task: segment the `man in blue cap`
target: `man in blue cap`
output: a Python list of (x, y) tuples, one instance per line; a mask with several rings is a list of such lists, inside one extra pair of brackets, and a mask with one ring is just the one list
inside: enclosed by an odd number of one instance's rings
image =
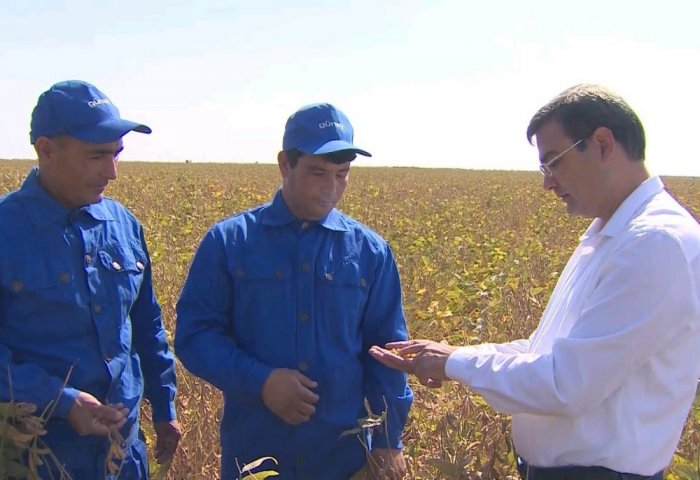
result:
[(182, 432), (175, 418), (175, 366), (152, 287), (151, 266), (141, 225), (123, 205), (102, 195), (109, 182), (115, 179), (118, 156), (123, 148), (122, 137), (130, 131), (150, 133), (150, 127), (120, 118), (118, 109), (94, 86), (81, 81), (58, 82), (40, 96), (32, 115), (30, 138), (38, 157), (38, 166), (31, 171), (20, 189), (0, 198), (0, 401), (30, 402), (49, 415), (42, 438), (58, 462), (47, 461), (40, 469), (40, 478), (59, 478), (65, 473), (75, 480), (108, 478), (109, 444), (122, 439), (123, 460), (115, 459), (120, 479), (144, 479), (148, 477), (147, 449), (139, 430), (139, 408), (144, 391), (152, 406), (156, 438), (155, 457), (161, 463), (172, 458)]
[[(404, 374), (385, 367), (368, 356), (368, 348), (377, 342), (407, 338), (398, 272), (389, 246), (377, 233), (335, 209), (346, 188), (350, 165), (356, 154), (371, 156), (353, 144), (353, 129), (345, 114), (328, 103), (305, 106), (288, 119), (278, 160), (283, 185), (270, 202), (215, 224), (205, 236), (195, 256), (177, 306), (176, 353), (188, 370), (219, 388), (224, 393), (225, 407), (221, 427), (222, 479), (238, 478), (238, 467), (268, 455), (276, 458), (281, 479), (347, 479), (367, 465), (369, 478), (403, 478), (406, 470), (400, 438), (413, 397)], [(386, 413), (386, 421), (370, 439), (367, 435), (342, 435), (366, 415), (365, 399), (374, 414)]]

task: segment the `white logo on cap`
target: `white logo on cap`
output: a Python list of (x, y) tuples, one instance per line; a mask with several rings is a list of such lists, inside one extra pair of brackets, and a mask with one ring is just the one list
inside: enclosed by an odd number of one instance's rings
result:
[(106, 98), (102, 98), (104, 99), (96, 99), (88, 102), (88, 106), (91, 108), (94, 108), (102, 104), (111, 104), (110, 100)]
[(319, 123), (319, 128), (322, 129), (329, 127), (333, 127), (338, 128), (342, 130), (344, 129), (344, 125), (342, 124), (343, 123), (326, 120), (326, 121)]

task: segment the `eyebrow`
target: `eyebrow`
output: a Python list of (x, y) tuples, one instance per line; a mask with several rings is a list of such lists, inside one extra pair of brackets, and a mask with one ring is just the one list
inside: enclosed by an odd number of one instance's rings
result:
[(350, 168), (349, 166), (345, 168), (338, 170), (333, 170), (326, 168), (318, 166), (312, 166), (308, 168), (311, 173), (330, 173), (334, 175), (342, 174), (346, 174), (349, 172)]
[(540, 163), (542, 164), (548, 162), (548, 156), (550, 160), (552, 156), (553, 157), (554, 157), (560, 153), (556, 150), (550, 150), (540, 157)]
[(87, 153), (92, 155), (95, 154), (114, 154), (114, 156), (116, 156), (120, 154), (124, 149), (124, 148), (125, 147), (121, 146), (116, 150), (115, 150), (107, 148), (88, 148)]

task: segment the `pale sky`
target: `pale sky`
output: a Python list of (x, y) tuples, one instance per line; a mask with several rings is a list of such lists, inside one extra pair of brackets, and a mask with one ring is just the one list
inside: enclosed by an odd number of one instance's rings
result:
[(330, 101), (348, 115), (354, 127), (356, 144), (374, 154), (372, 159), (359, 159), (355, 165), (374, 165), (536, 170), (537, 150), (526, 142), (525, 129), (533, 112), (558, 93), (577, 82), (600, 83), (621, 93), (641, 117), (647, 133), (647, 163), (654, 174), (700, 176), (700, 160), (694, 139), (700, 134), (700, 2), (696, 0), (479, 1), (461, 0), (246, 0), (124, 0), (118, 1), (0, 0), (0, 158), (35, 158), (28, 137), (30, 113), (39, 95), (57, 81), (75, 79), (90, 81), (110, 97), (125, 118), (145, 123), (154, 129), (153, 135), (128, 134), (121, 160), (275, 162), (286, 118), (304, 104)]

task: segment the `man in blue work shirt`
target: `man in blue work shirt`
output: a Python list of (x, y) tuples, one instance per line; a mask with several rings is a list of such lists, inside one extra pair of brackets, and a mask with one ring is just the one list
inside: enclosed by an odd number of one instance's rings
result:
[(139, 432), (139, 408), (144, 392), (151, 404), (156, 435), (155, 458), (161, 463), (172, 458), (182, 432), (175, 418), (175, 366), (151, 282), (151, 266), (141, 225), (124, 206), (102, 195), (109, 182), (116, 178), (117, 157), (123, 148), (122, 137), (131, 130), (150, 134), (149, 127), (120, 118), (118, 110), (98, 88), (81, 81), (59, 82), (41, 95), (32, 114), (30, 138), (38, 157), (38, 167), (32, 170), (20, 189), (0, 198), (0, 391), (0, 400), (34, 403), (40, 412), (51, 412), (42, 437), (59, 463), (47, 461), (40, 472), (42, 478), (61, 478), (61, 471), (75, 480), (110, 478), (105, 462), (111, 441), (123, 437), (124, 462), (117, 461), (118, 479), (145, 479), (149, 476), (146, 446)]
[[(357, 154), (371, 156), (353, 144), (353, 129), (344, 113), (329, 104), (314, 104), (302, 108), (288, 119), (278, 162), (283, 182), (273, 201), (218, 223), (206, 234), (195, 256), (177, 306), (176, 353), (188, 370), (216, 386), (224, 393), (225, 409), (221, 427), (222, 479), (238, 478), (238, 467), (264, 456), (275, 456), (282, 479), (346, 479), (367, 465), (370, 478), (403, 478), (406, 470), (400, 438), (413, 397), (404, 375), (385, 368), (368, 355), (368, 348), (379, 340), (407, 338), (397, 267), (387, 243), (370, 229), (335, 209), (347, 185), (350, 164)], [(366, 417), (365, 397), (373, 413), (386, 412), (386, 424), (371, 437), (372, 452), (365, 451), (366, 436), (341, 435), (357, 425), (357, 420)]]

